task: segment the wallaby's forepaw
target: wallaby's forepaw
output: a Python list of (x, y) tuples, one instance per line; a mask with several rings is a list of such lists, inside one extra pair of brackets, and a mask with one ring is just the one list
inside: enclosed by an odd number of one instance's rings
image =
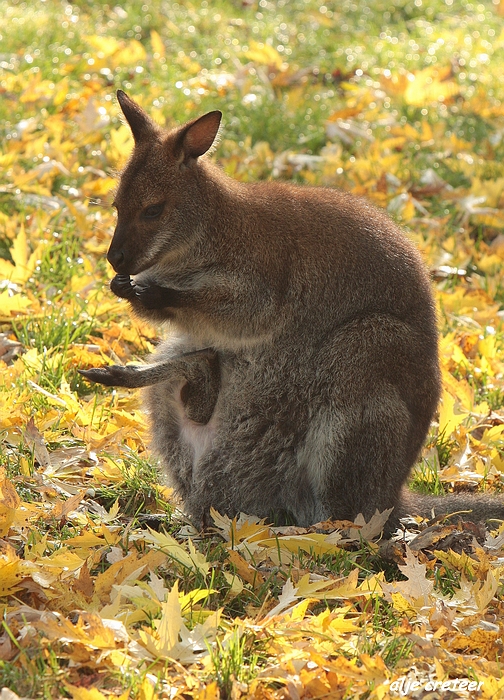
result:
[(79, 369), (78, 372), (86, 379), (90, 381), (108, 386), (123, 386), (124, 372), (124, 368), (117, 365), (108, 366), (99, 368), (93, 368), (86, 370)]
[(129, 275), (125, 275), (117, 274), (112, 280), (110, 284), (111, 291), (118, 297), (126, 299), (133, 303), (138, 302), (144, 309), (151, 310), (156, 310), (163, 309), (170, 305), (174, 300), (175, 291), (155, 284), (149, 285), (139, 285), (134, 282)]
[(137, 285), (135, 287), (135, 294), (137, 299), (143, 307), (150, 310), (161, 309), (169, 306), (172, 294), (172, 290), (156, 285), (145, 286)]
[(131, 300), (136, 297), (136, 288), (134, 283), (129, 275), (123, 275), (117, 274), (112, 280), (110, 284), (111, 291), (117, 296), (124, 299)]

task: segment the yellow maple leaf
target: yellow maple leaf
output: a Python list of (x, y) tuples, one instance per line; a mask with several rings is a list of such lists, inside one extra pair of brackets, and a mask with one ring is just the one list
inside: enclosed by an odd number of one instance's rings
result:
[(442, 374), (443, 385), (446, 392), (450, 393), (459, 403), (461, 409), (467, 413), (471, 412), (475, 408), (474, 403), (474, 390), (470, 385), (466, 379), (457, 379), (449, 372), (443, 369)]
[(147, 424), (144, 414), (139, 411), (128, 412), (123, 410), (117, 410), (113, 412), (114, 421), (117, 427), (136, 428), (141, 431), (146, 430)]
[[(110, 694), (104, 695), (96, 688), (92, 688), (88, 689), (81, 686), (75, 686), (65, 682), (65, 689), (71, 694), (72, 700), (110, 700)], [(129, 690), (120, 696), (115, 698), (115, 700), (127, 700), (129, 696)]]
[(194, 660), (195, 651), (199, 659), (201, 653), (214, 637), (219, 619), (219, 613), (211, 612), (203, 624), (197, 623), (190, 634), (184, 624), (180, 604), (178, 589), (178, 582), (177, 580), (168, 595), (166, 600), (161, 606), (161, 619), (155, 622), (155, 631), (145, 628), (139, 630), (138, 635), (141, 642), (151, 654), (159, 658), (173, 658), (183, 661)]
[(42, 632), (50, 641), (57, 640), (64, 642), (82, 644), (90, 648), (101, 649), (105, 650), (110, 649), (114, 649), (116, 645), (114, 631), (111, 627), (106, 625), (100, 616), (96, 614), (87, 612), (81, 612), (76, 622), (72, 623), (68, 618), (48, 616), (43, 623), (39, 623)]
[(120, 50), (115, 53), (112, 60), (114, 66), (132, 65), (144, 62), (147, 55), (144, 47), (141, 42), (135, 39), (131, 39), (122, 46)]
[(152, 29), (150, 33), (151, 43), (154, 54), (158, 54), (158, 57), (164, 57), (166, 52), (165, 46), (159, 34), (156, 30)]
[(68, 545), (80, 548), (83, 548), (87, 549), (99, 546), (108, 546), (109, 543), (102, 537), (97, 536), (93, 532), (85, 531), (81, 535), (74, 537), (65, 540), (65, 544)]
[(385, 679), (387, 675), (387, 670), (383, 661), (379, 656), (371, 657), (363, 653), (359, 658), (362, 665), (358, 665), (357, 659), (347, 659), (342, 655), (338, 656), (331, 664), (331, 669), (342, 675), (357, 680), (368, 681), (372, 681), (376, 682)]
[(447, 391), (444, 389), (440, 406), (439, 419), (439, 434), (443, 435), (447, 438), (451, 435), (466, 418), (468, 414), (466, 412), (460, 413), (455, 413), (455, 398)]
[[(286, 620), (289, 620), (293, 622), (305, 620), (304, 619), (309, 606), (312, 602), (311, 598), (306, 598), (292, 607), (285, 615)], [(320, 615), (324, 614), (329, 611), (325, 611)]]
[(174, 585), (168, 595), (166, 601), (161, 605), (162, 613), (161, 618), (156, 626), (158, 635), (159, 649), (162, 652), (169, 652), (175, 645), (178, 641), (178, 637), (182, 622), (182, 616), (179, 598), (178, 587), (178, 581), (175, 581)]
[(12, 483), (6, 477), (5, 468), (0, 467), (0, 537), (4, 537), (8, 534), (9, 530), (15, 519), (16, 513), (21, 501)]
[(139, 690), (138, 696), (138, 700), (154, 700), (158, 697), (155, 693), (153, 684), (146, 675), (143, 680)]
[(260, 542), (269, 532), (269, 526), (261, 522), (255, 522), (253, 517), (250, 520), (246, 517), (238, 519), (236, 518), (232, 519), (219, 513), (211, 507), (210, 514), (215, 525), (221, 532), (222, 536), (229, 542), (229, 547), (234, 547), (239, 543), (244, 541), (251, 542)]
[[(474, 213), (471, 217), (471, 222), (475, 225), (483, 226), (500, 229), (504, 228), (504, 212), (499, 210), (495, 210), (487, 213)], [(479, 261), (477, 265), (480, 265)]]
[(497, 678), (492, 676), (488, 676), (488, 677), (484, 679), (482, 688), (481, 689), (481, 696), (490, 700), (493, 700), (504, 695), (504, 678)]
[(50, 80), (45, 79), (41, 79), (41, 73), (37, 73), (25, 87), (19, 96), (19, 101), (23, 104), (34, 102), (41, 100), (45, 102), (49, 101), (49, 97), (52, 93), (54, 85)]
[(264, 43), (251, 40), (249, 46), (250, 46), (249, 50), (244, 53), (245, 57), (254, 62), (264, 65), (271, 66), (277, 69), (281, 69), (284, 62), (281, 56), (273, 46)]
[(0, 292), (0, 321), (6, 322), (11, 321), (14, 316), (26, 315), (27, 310), (32, 304), (31, 300), (21, 294), (12, 294), (7, 290)]
[(213, 681), (208, 684), (194, 696), (198, 700), (219, 700), (221, 697), (220, 691), (216, 681)]
[(153, 544), (174, 560), (178, 562), (187, 569), (191, 571), (197, 572), (206, 577), (210, 569), (210, 564), (206, 559), (204, 555), (196, 550), (191, 540), (188, 541), (188, 547), (189, 551), (183, 546), (177, 542), (175, 538), (165, 532), (159, 532), (149, 529), (149, 533), (144, 536), (145, 540)]
[(29, 254), (29, 250), (24, 223), (22, 221), (19, 226), (19, 231), (13, 242), (10, 252), (13, 262), (13, 264), (6, 260), (0, 258), (0, 278), (6, 279), (13, 283), (22, 284), (26, 282), (33, 272), (38, 258), (40, 254), (40, 244), (33, 253)]
[(499, 653), (500, 643), (500, 633), (494, 631), (477, 628), (471, 631), (470, 635), (466, 635), (462, 633), (456, 634), (454, 638), (450, 640), (448, 647), (453, 651), (458, 651), (467, 654), (472, 653), (489, 658), (493, 658)]
[(321, 599), (342, 599), (353, 598), (362, 596), (366, 597), (375, 594), (382, 582), (383, 575), (379, 574), (371, 576), (365, 579), (359, 584), (358, 581), (359, 569), (354, 569), (348, 576), (341, 581), (338, 581), (336, 586), (327, 590), (321, 592), (317, 597)]
[[(478, 260), (477, 264), (479, 269), (488, 275), (494, 275), (499, 272), (502, 267), (502, 259), (500, 255), (494, 254), (484, 255)], [(474, 221), (475, 224), (478, 224), (495, 226), (495, 222), (491, 223), (490, 225), (488, 221), (483, 222), (479, 221), (479, 222)], [(501, 223), (504, 228), (504, 216)]]
[(88, 228), (88, 224), (86, 216), (87, 210), (82, 207), (82, 205), (78, 206), (69, 198), (59, 194), (59, 198), (65, 203), (69, 211), (77, 225), (79, 229), (83, 232), (87, 232)]
[(398, 74), (393, 74), (387, 69), (380, 78), (380, 82), (384, 90), (389, 94), (394, 96), (403, 95), (408, 85), (408, 75), (404, 73)]
[(454, 80), (448, 79), (451, 73), (451, 67), (441, 68), (430, 66), (422, 70), (408, 75), (408, 81), (404, 93), (404, 99), (408, 104), (424, 106), (426, 103), (439, 101), (443, 102), (456, 95), (460, 92), (460, 88)]
[(83, 559), (74, 552), (69, 551), (68, 547), (62, 547), (49, 556), (39, 558), (36, 563), (43, 565), (44, 568), (70, 572), (78, 570), (83, 565)]
[(417, 612), (411, 601), (408, 601), (401, 593), (397, 592), (393, 592), (389, 595), (391, 595), (392, 604), (395, 610), (409, 617), (415, 616)]
[(96, 577), (95, 584), (95, 592), (103, 602), (108, 601), (112, 586), (122, 584), (126, 579), (133, 578), (140, 578), (146, 571), (155, 569), (166, 561), (166, 555), (162, 552), (152, 550), (143, 556), (139, 558), (138, 554), (133, 552), (121, 560), (112, 564), (107, 570)]
[(274, 550), (280, 548), (296, 554), (300, 550), (318, 555), (329, 553), (334, 553), (338, 548), (329, 541), (327, 543), (327, 535), (322, 533), (306, 533), (298, 535), (284, 536), (277, 538), (271, 538), (259, 540), (262, 547), (269, 547)]
[(89, 198), (94, 196), (98, 197), (106, 195), (114, 189), (117, 183), (114, 178), (104, 177), (82, 184), (82, 193)]
[(121, 164), (125, 161), (132, 149), (134, 143), (131, 130), (124, 125), (122, 125), (116, 129), (112, 129), (109, 134), (110, 140), (107, 150), (107, 157), (112, 163)]
[(113, 55), (121, 47), (122, 43), (118, 40), (109, 35), (88, 35), (83, 37), (83, 39), (105, 57)]
[[(481, 197), (485, 199), (484, 203), (485, 207), (498, 207), (500, 201), (504, 191), (504, 177), (499, 177), (495, 179), (483, 179), (479, 177), (473, 177), (472, 179), (470, 191), (475, 197)], [(501, 215), (504, 213), (496, 210), (495, 215)]]
[(228, 549), (228, 558), (235, 568), (238, 575), (245, 581), (255, 587), (257, 587), (264, 584), (264, 577), (257, 571), (234, 549)]
[(10, 545), (5, 544), (0, 552), (0, 597), (4, 597), (13, 594), (20, 589), (19, 584), (26, 575), (26, 570), (23, 566), (23, 563)]

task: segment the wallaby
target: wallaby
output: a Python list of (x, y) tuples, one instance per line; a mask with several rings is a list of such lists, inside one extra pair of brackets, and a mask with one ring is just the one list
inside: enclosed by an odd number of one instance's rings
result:
[(353, 520), (360, 512), (368, 518), (378, 511), (394, 507), (389, 532), (406, 513), (428, 515), (470, 510), (476, 519), (504, 518), (504, 500), (470, 495), (427, 497), (412, 494), (403, 487), (425, 439), (440, 396), (436, 317), (429, 277), (416, 249), (386, 214), (360, 198), (337, 190), (269, 182), (246, 184), (229, 178), (205, 156), (217, 138), (222, 113), (214, 111), (173, 130), (163, 130), (122, 90), (116, 96), (134, 137), (135, 148), (120, 178), (114, 203), (119, 217), (107, 258), (117, 273), (110, 290), (129, 301), (134, 313), (149, 320), (169, 323), (174, 334), (160, 346), (147, 367), (106, 367), (82, 372), (89, 379), (106, 384), (149, 387), (146, 394), (155, 448), (197, 525), (205, 523), (211, 506), (232, 517), (241, 512), (306, 526), (328, 518)]

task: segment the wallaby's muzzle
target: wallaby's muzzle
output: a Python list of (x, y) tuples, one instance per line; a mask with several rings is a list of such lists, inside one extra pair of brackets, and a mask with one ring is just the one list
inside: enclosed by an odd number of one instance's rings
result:
[(135, 249), (135, 245), (131, 243), (131, 239), (135, 240), (135, 230), (132, 230), (131, 226), (127, 224), (118, 222), (115, 229), (113, 238), (110, 245), (107, 255), (107, 259), (117, 273), (125, 275), (132, 275), (139, 272), (139, 255), (140, 251)]
[(114, 269), (118, 273), (123, 274), (127, 273), (125, 262), (125, 258), (124, 253), (121, 249), (115, 248), (111, 245), (107, 254), (107, 258), (110, 263)]

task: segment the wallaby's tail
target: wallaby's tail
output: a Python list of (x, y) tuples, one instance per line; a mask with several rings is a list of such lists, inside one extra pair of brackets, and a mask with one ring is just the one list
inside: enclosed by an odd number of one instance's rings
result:
[(200, 350), (190, 351), (157, 363), (145, 365), (130, 365), (124, 366), (116, 365), (77, 371), (88, 380), (108, 386), (115, 386), (131, 388), (136, 388), (149, 386), (178, 377), (182, 376), (196, 364), (205, 361), (211, 362), (215, 360), (216, 352), (211, 348), (205, 348)]
[(394, 520), (409, 515), (419, 515), (428, 519), (442, 515), (458, 515), (461, 519), (477, 521), (504, 520), (504, 497), (495, 496), (484, 494), (460, 493), (443, 496), (424, 495), (411, 492), (408, 488), (403, 488), (399, 502), (394, 511)]

